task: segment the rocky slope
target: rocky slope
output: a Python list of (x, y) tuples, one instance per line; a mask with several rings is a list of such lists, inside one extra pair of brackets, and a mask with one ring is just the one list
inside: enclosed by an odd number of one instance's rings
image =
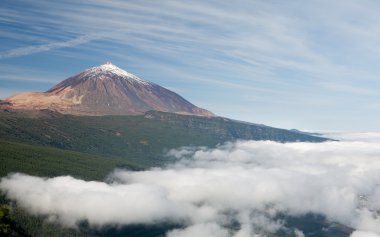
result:
[(203, 116), (214, 116), (211, 112), (195, 106), (177, 94), (154, 83), (141, 79), (136, 76), (121, 69), (111, 63), (107, 63), (97, 67), (93, 67), (63, 81), (46, 92), (28, 92), (9, 97), (0, 103), (0, 107), (9, 107), (13, 109), (32, 110), (50, 109), (64, 114), (85, 115), (139, 115), (151, 110), (183, 114), (187, 114)]

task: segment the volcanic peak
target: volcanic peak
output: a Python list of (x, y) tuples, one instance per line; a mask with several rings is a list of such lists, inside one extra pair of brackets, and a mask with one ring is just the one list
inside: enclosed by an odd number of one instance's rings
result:
[(9, 108), (23, 110), (41, 110), (46, 109), (56, 111), (65, 114), (84, 115), (91, 116), (114, 115), (141, 115), (148, 111), (153, 110), (172, 113), (185, 114), (204, 116), (215, 116), (211, 112), (194, 105), (179, 95), (154, 83), (142, 79), (108, 62), (102, 65), (88, 69), (74, 76), (67, 78), (49, 90), (44, 92), (27, 92), (15, 95), (8, 98), (0, 103), (0, 108)]
[(120, 68), (109, 61), (99, 66), (93, 67), (84, 71), (80, 76), (85, 77), (96, 78), (101, 75), (107, 74), (111, 74), (130, 80), (132, 79), (135, 82), (145, 85), (151, 85), (152, 83), (142, 79)]

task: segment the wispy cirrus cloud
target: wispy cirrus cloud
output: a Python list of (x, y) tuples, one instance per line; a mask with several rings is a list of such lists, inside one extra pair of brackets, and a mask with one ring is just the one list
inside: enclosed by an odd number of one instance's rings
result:
[(91, 35), (84, 35), (67, 41), (59, 42), (55, 42), (42, 45), (30, 46), (13, 49), (4, 52), (0, 52), (0, 60), (3, 59), (22, 56), (28, 55), (41, 52), (45, 52), (50, 50), (63, 48), (72, 47), (95, 40), (100, 38), (99, 36)]
[[(235, 3), (204, 1), (183, 2), (167, 1), (107, 1), (93, 0), (82, 2), (67, 0), (58, 2), (42, 1), (21, 5), (2, 2), (5, 6), (1, 12), (0, 22), (7, 26), (2, 28), (3, 38), (16, 43), (2, 46), (3, 60), (20, 57), (27, 52), (45, 52), (44, 56), (55, 59), (77, 61), (79, 67), (72, 70), (76, 73), (85, 62), (97, 64), (111, 59), (121, 67), (161, 84), (183, 89), (185, 97), (192, 101), (207, 101), (222, 115), (251, 120), (256, 118), (259, 122), (274, 121), (273, 125), (290, 127), (303, 123), (300, 118), (311, 120), (329, 114), (332, 109), (342, 118), (353, 117), (353, 109), (348, 110), (345, 105), (350, 104), (358, 110), (362, 110), (354, 102), (359, 96), (369, 104), (380, 102), (380, 94), (372, 89), (380, 86), (378, 79), (379, 70), (375, 63), (380, 57), (378, 49), (380, 16), (376, 13), (380, 10), (379, 3), (365, 0), (359, 4), (355, 1), (296, 1), (291, 4), (241, 0)], [(287, 106), (271, 107), (272, 114), (251, 112), (234, 113), (235, 104), (247, 103), (243, 98), (250, 94), (268, 100), (283, 100)], [(324, 107), (306, 101), (302, 109), (292, 107), (294, 95), (297, 102), (312, 95), (315, 100), (335, 97), (330, 106)], [(95, 35), (106, 31), (101, 39), (78, 44), (74, 41), (86, 35)], [(274, 119), (285, 115), (281, 110), (286, 108), (293, 117), (288, 119), (298, 120), (291, 124)], [(265, 105), (255, 103), (251, 106), (265, 111)], [(233, 103), (220, 97), (220, 93), (234, 99)], [(72, 40), (72, 44), (61, 47), (64, 42)], [(198, 89), (186, 89), (190, 83)], [(276, 93), (266, 94), (268, 88)], [(49, 51), (42, 45), (51, 45)], [(171, 71), (180, 72), (173, 74), (164, 74)], [(317, 112), (305, 112), (309, 108)], [(209, 93), (200, 93), (203, 89)], [(345, 123), (334, 123), (338, 126)]]

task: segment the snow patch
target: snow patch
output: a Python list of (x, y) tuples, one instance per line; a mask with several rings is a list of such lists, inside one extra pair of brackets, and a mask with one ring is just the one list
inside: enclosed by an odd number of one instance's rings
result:
[(95, 76), (101, 74), (107, 73), (111, 73), (124, 78), (127, 80), (136, 82), (140, 84), (147, 85), (151, 85), (151, 83), (140, 78), (116, 66), (110, 62), (105, 63), (99, 66), (88, 69), (84, 72), (84, 76), (87, 76), (92, 74)]

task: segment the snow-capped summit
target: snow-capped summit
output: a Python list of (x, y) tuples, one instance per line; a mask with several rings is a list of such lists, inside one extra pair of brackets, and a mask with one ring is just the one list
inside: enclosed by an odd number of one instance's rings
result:
[(123, 77), (128, 80), (134, 80), (139, 83), (141, 83), (147, 85), (151, 84), (151, 83), (136, 76), (120, 68), (109, 61), (99, 66), (93, 67), (84, 71), (83, 74), (86, 75), (91, 75), (95, 77), (101, 74), (105, 74), (108, 73)]
[(154, 83), (142, 79), (114, 65), (110, 61), (99, 66), (90, 68), (61, 82), (46, 92), (29, 92), (20, 94), (7, 98), (4, 102), (7, 106), (16, 109), (34, 110), (35, 109), (48, 109), (67, 114), (86, 115), (137, 115), (142, 114), (150, 110), (205, 116), (214, 116), (211, 112), (197, 107), (186, 100), (177, 94)]

